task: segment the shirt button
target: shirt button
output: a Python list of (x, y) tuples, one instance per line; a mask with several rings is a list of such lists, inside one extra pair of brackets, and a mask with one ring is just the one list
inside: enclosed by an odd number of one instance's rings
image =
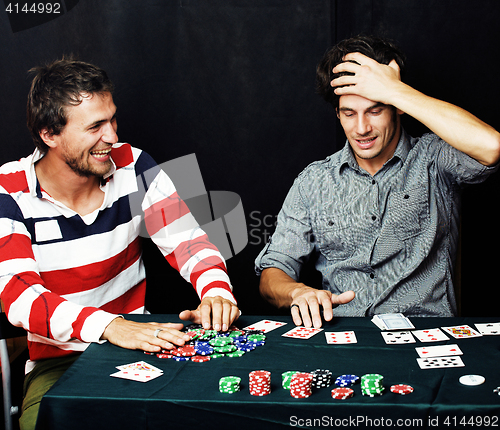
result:
[(374, 221), (378, 218), (374, 215), (371, 217), (373, 221)]
[(372, 180), (371, 184), (374, 185), (376, 184), (376, 181), (374, 180)]
[(375, 274), (374, 273), (370, 273), (370, 275), (369, 275), (371, 279), (374, 279), (375, 278)]

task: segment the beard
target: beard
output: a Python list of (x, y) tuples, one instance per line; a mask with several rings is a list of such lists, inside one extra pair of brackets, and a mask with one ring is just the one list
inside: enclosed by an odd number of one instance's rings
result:
[(87, 178), (93, 176), (101, 178), (111, 170), (112, 164), (111, 160), (109, 159), (98, 166), (94, 166), (89, 163), (88, 159), (91, 155), (87, 155), (87, 160), (86, 161), (84, 153), (77, 157), (73, 157), (67, 154), (66, 153), (65, 162), (72, 170), (75, 173), (79, 176)]

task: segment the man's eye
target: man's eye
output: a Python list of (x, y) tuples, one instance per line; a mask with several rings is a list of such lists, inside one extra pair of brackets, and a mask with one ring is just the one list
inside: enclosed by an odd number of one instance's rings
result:
[(372, 110), (371, 113), (373, 115), (378, 115), (383, 111), (380, 109), (376, 109), (378, 110)]

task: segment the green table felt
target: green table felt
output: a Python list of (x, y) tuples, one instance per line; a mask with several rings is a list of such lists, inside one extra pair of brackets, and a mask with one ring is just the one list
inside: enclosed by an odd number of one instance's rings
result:
[[(239, 329), (265, 318), (288, 323), (266, 334), (266, 344), (238, 358), (223, 357), (202, 363), (177, 361), (146, 355), (141, 351), (126, 350), (108, 343), (91, 345), (45, 396), (41, 405), (37, 429), (129, 429), (214, 428), (269, 429), (284, 427), (352, 427), (401, 426), (419, 428), (470, 428), (471, 419), (500, 426), (500, 396), (492, 392), (500, 383), (500, 336), (485, 336), (467, 339), (452, 339), (438, 342), (386, 345), (379, 329), (367, 318), (336, 318), (323, 326), (324, 331), (355, 331), (357, 344), (328, 345), (323, 331), (308, 339), (288, 339), (281, 335), (295, 326), (289, 317), (243, 316), (236, 323)], [(307, 399), (294, 399), (281, 385), (281, 373), (291, 370), (309, 372), (315, 369), (330, 369), (334, 375), (378, 373), (384, 376), (385, 394), (373, 398), (361, 395), (360, 384), (354, 386), (355, 396), (346, 400), (331, 399), (331, 387), (318, 389)], [(455, 343), (460, 346), (465, 367), (421, 370), (417, 363), (416, 347)], [(117, 366), (141, 360), (163, 369), (164, 375), (145, 383), (111, 377)], [(496, 321), (489, 318), (410, 318), (417, 329), (422, 329), (467, 324)], [(249, 373), (254, 370), (271, 371), (271, 394), (261, 397), (249, 394)], [(217, 385), (222, 376), (241, 376), (241, 391), (233, 394), (220, 393)], [(137, 321), (178, 322), (177, 315), (138, 315), (129, 317)], [(459, 377), (466, 374), (478, 374), (486, 377), (486, 382), (478, 386), (466, 386), (459, 383)], [(414, 387), (414, 393), (407, 395), (392, 394), (389, 389), (392, 384), (409, 384)]]

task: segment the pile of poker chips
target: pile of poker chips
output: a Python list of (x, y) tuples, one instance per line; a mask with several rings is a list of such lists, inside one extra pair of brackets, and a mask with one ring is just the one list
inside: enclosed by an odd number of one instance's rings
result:
[(163, 350), (159, 353), (153, 354), (160, 358), (164, 359), (168, 358), (177, 361), (183, 361), (204, 362), (217, 358), (224, 357), (240, 357), (246, 353), (255, 349), (259, 346), (264, 345), (266, 337), (261, 330), (242, 330), (232, 327), (226, 332), (218, 332), (214, 330), (204, 330), (201, 325), (193, 324), (185, 328), (185, 331), (192, 339), (184, 345), (168, 350)]
[(232, 394), (237, 392), (240, 391), (240, 385), (241, 379), (240, 377), (232, 376), (228, 376), (220, 378), (219, 383), (219, 390), (221, 393), (225, 393)]
[(384, 379), (382, 375), (378, 374), (366, 374), (361, 377), (361, 389), (362, 395), (373, 397), (383, 394), (384, 390), (383, 381)]
[(335, 381), (335, 384), (340, 387), (349, 387), (355, 384), (360, 380), (359, 376), (351, 374), (345, 374), (338, 376)]
[(249, 391), (251, 395), (258, 396), (264, 396), (270, 394), (271, 390), (271, 372), (263, 370), (256, 370), (249, 373)]
[(316, 370), (309, 372), (313, 375), (313, 379), (311, 384), (312, 388), (323, 388), (328, 387), (331, 385), (332, 377), (332, 373), (330, 370), (322, 369), (316, 369)]
[(302, 373), (300, 372), (293, 375), (290, 384), (290, 395), (295, 398), (307, 398), (312, 395), (312, 383), (314, 376), (310, 373)]
[(391, 386), (390, 389), (391, 392), (403, 395), (409, 394), (413, 392), (414, 390), (412, 386), (405, 384), (397, 384)]

